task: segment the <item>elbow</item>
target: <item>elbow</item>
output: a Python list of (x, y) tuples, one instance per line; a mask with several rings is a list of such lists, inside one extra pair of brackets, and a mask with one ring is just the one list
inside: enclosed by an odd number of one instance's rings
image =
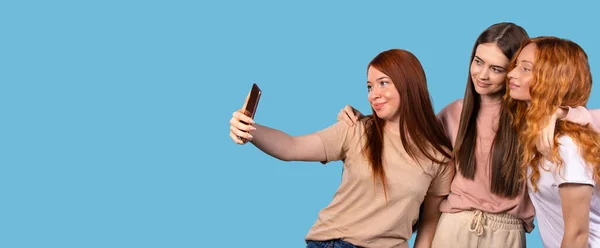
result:
[(296, 158), (296, 147), (295, 143), (296, 139), (292, 136), (288, 141), (279, 145), (283, 146), (281, 155), (278, 159), (284, 162), (298, 161), (298, 158)]
[(293, 148), (289, 149), (285, 149), (284, 152), (281, 153), (281, 155), (277, 157), (280, 161), (286, 162), (297, 161), (297, 158), (295, 157), (294, 150)]
[(579, 229), (568, 232), (565, 229), (565, 233), (562, 242), (561, 247), (565, 248), (568, 247), (588, 247), (589, 229), (580, 228)]
[(294, 161), (293, 159), (288, 156), (280, 156), (282, 157), (278, 158), (279, 160), (285, 162), (289, 162)]

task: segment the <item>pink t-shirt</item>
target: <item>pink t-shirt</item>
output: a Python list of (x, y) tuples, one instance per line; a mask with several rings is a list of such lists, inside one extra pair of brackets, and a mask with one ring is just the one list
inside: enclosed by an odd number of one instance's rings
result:
[[(476, 165), (474, 180), (467, 179), (458, 172), (458, 165), (451, 187), (451, 193), (446, 200), (441, 203), (440, 208), (441, 212), (454, 213), (470, 210), (479, 210), (489, 213), (507, 213), (523, 220), (525, 229), (529, 232), (534, 228), (533, 221), (535, 212), (528, 195), (524, 183), (521, 191), (516, 198), (511, 199), (499, 196), (491, 192), (491, 171), (490, 150), (499, 122), (500, 106), (500, 101), (492, 103), (482, 103), (477, 118), (477, 130), (478, 138), (476, 148)], [(463, 100), (456, 100), (445, 107), (437, 116), (442, 122), (447, 136), (454, 145), (457, 135), (463, 103)]]
[[(515, 199), (510, 199), (493, 194), (490, 189), (491, 179), (490, 149), (498, 126), (501, 101), (491, 103), (482, 103), (477, 118), (477, 127), (478, 139), (476, 150), (476, 171), (474, 180), (467, 179), (461, 175), (456, 164), (456, 173), (451, 186), (451, 194), (441, 203), (440, 208), (441, 212), (454, 213), (469, 210), (480, 210), (489, 213), (508, 213), (524, 221), (524, 228), (528, 233), (534, 228), (533, 221), (535, 212), (524, 183), (522, 190)], [(462, 99), (452, 102), (437, 114), (444, 127), (447, 136), (454, 145), (458, 131), (463, 103)], [(596, 131), (600, 130), (600, 110), (589, 110), (584, 107), (570, 108), (565, 120), (582, 125), (589, 124)]]

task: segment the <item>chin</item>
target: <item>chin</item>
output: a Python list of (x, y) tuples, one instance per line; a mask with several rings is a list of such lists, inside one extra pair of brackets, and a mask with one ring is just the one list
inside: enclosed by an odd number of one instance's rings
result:
[(375, 112), (378, 118), (386, 120), (388, 118), (389, 118), (388, 114), (384, 112)]
[(475, 92), (480, 95), (487, 95), (489, 92), (486, 90), (481, 89), (477, 86), (474, 86)]
[(379, 113), (376, 113), (376, 116), (381, 119), (386, 119), (387, 116), (383, 114)]
[(523, 95), (517, 94), (513, 94), (511, 91), (510, 96), (511, 98), (515, 100), (522, 101), (526, 101), (531, 100), (527, 98), (522, 96)]

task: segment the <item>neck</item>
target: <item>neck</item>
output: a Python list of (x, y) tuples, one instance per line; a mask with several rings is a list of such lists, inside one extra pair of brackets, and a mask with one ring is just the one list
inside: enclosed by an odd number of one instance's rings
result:
[(490, 95), (480, 95), (481, 103), (484, 104), (494, 104), (500, 102), (502, 99), (502, 94), (494, 94)]
[(392, 120), (386, 120), (385, 123), (384, 128), (390, 132), (394, 134), (400, 135), (399, 134), (399, 118), (396, 118)]

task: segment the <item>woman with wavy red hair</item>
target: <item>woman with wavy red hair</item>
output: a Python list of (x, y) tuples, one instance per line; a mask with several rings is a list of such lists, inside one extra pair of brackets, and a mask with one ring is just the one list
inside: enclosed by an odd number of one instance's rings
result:
[(411, 53), (404, 50), (394, 49), (380, 53), (369, 64), (367, 71), (368, 99), (374, 114), (364, 117), (352, 128), (340, 122), (318, 132), (303, 136), (292, 137), (280, 131), (256, 124), (239, 111), (234, 112), (230, 124), (230, 136), (237, 143), (244, 143), (239, 137), (250, 139), (253, 144), (267, 154), (285, 161), (331, 161), (342, 160), (344, 164), (342, 181), (331, 203), (320, 212), (317, 220), (305, 238), (308, 248), (327, 247), (368, 247), (373, 248), (406, 247), (412, 233), (412, 227), (418, 219), (420, 204), (424, 203), (424, 211), (419, 223), (419, 231), (414, 247), (430, 247), (440, 214), (439, 204), (450, 192), (450, 184), (454, 170), (449, 164), (451, 145), (434, 113), (427, 87), (425, 73), (418, 59)]
[(538, 37), (527, 41), (517, 54), (517, 59), (510, 64), (513, 69), (509, 72), (510, 86), (505, 96), (508, 107), (513, 110), (511, 114), (514, 126), (519, 132), (519, 139), (522, 150), (522, 169), (526, 171), (529, 195), (534, 205), (544, 247), (600, 247), (600, 188), (595, 186), (600, 178), (600, 135), (590, 127), (562, 121), (557, 123), (554, 137), (552, 141), (555, 145), (549, 155), (544, 156), (536, 148), (540, 131), (561, 106), (585, 106), (591, 93), (592, 81), (587, 55), (579, 45), (571, 41), (554, 37)]

